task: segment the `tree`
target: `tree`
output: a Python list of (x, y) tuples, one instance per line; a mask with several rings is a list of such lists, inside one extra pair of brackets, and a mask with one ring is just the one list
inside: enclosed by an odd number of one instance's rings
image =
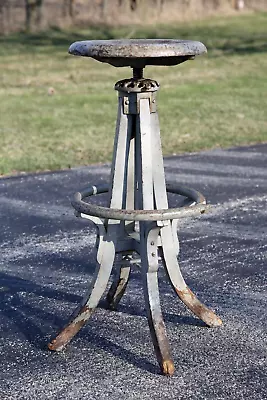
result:
[(43, 0), (25, 0), (25, 4), (26, 22), (25, 20), (26, 26), (26, 32), (30, 32), (40, 25), (42, 20), (42, 10)]
[(107, 0), (102, 0), (101, 3), (101, 15), (102, 19), (105, 19), (107, 12), (108, 3)]
[(64, 18), (65, 17), (70, 17), (72, 20), (74, 16), (74, 6), (75, 0), (63, 0), (62, 13)]
[(137, 0), (130, 0), (130, 7), (132, 11), (135, 11), (138, 5), (137, 2)]
[(10, 0), (0, 0), (0, 31), (5, 34), (9, 33), (10, 26), (11, 22), (11, 9)]

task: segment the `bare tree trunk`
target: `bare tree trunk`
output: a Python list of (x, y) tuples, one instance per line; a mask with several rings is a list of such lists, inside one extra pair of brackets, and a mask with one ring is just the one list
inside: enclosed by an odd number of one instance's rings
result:
[(75, 0), (69, 0), (69, 15), (72, 19), (74, 16), (74, 6)]
[(136, 0), (130, 0), (130, 7), (132, 11), (135, 11), (136, 10), (138, 5), (138, 1)]
[(73, 19), (74, 15), (74, 6), (75, 0), (63, 0), (62, 11), (62, 16), (64, 17), (68, 17), (72, 19)]
[(105, 20), (107, 13), (107, 5), (108, 1), (106, 0), (102, 0), (101, 5), (101, 17), (104, 21)]
[(1, 24), (0, 29), (1, 33), (6, 34), (8, 34), (10, 30), (11, 22), (11, 17), (10, 8), (11, 10), (10, 1), (8, 0), (0, 0), (0, 18)]
[(39, 27), (41, 23), (42, 19), (42, 10), (43, 0), (25, 0), (25, 4), (26, 22), (26, 31), (29, 32), (33, 31), (37, 26)]
[(31, 29), (32, 21), (32, 6), (28, 0), (25, 0), (25, 6), (26, 20), (25, 22), (26, 26), (26, 30), (28, 33)]

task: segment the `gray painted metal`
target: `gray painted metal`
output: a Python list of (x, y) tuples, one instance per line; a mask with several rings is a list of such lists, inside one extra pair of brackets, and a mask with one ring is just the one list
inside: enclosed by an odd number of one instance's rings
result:
[(81, 41), (73, 43), (69, 49), (69, 54), (87, 57), (91, 57), (101, 62), (105, 62), (117, 67), (130, 66), (133, 68), (143, 68), (147, 65), (176, 65), (189, 59), (207, 52), (207, 50), (203, 43), (197, 41), (169, 39), (124, 39), (120, 40), (103, 40)]
[(157, 253), (158, 253), (157, 238), (161, 229), (154, 223), (140, 222), (141, 245), (142, 244), (141, 250), (143, 285), (145, 303), (148, 322), (156, 356), (162, 373), (169, 376), (173, 375), (175, 369), (171, 354), (169, 343), (167, 336), (165, 325), (162, 314), (160, 303), (158, 283), (158, 269), (159, 267)]
[(167, 192), (178, 194), (182, 196), (186, 196), (188, 201), (187, 206), (180, 208), (158, 209), (159, 210), (150, 209), (152, 210), (118, 209), (105, 207), (83, 201), (86, 197), (107, 192), (109, 189), (107, 185), (102, 186), (100, 185), (93, 186), (76, 193), (71, 204), (79, 214), (80, 213), (99, 217), (105, 219), (117, 219), (127, 221), (150, 221), (165, 220), (183, 218), (190, 216), (196, 216), (205, 212), (209, 208), (203, 195), (199, 192), (193, 189), (174, 184), (167, 184), (166, 186)]
[[(116, 274), (112, 284), (107, 294), (107, 298), (106, 299), (110, 309), (115, 310), (117, 307), (126, 289), (128, 283), (131, 270), (130, 266), (125, 265), (128, 261), (129, 263), (135, 260), (131, 260), (131, 255), (129, 256), (122, 256), (121, 254), (121, 261), (122, 265), (116, 272)], [(124, 263), (125, 260), (125, 264)]]
[[(222, 322), (216, 315), (199, 301), (185, 283), (178, 264), (179, 243), (177, 235), (177, 218), (203, 212), (206, 207), (206, 201), (203, 195), (195, 190), (174, 185), (166, 185), (161, 144), (159, 123), (156, 105), (156, 95), (159, 85), (153, 81), (142, 79), (142, 71), (135, 70), (133, 79), (114, 85), (119, 92), (118, 101), (118, 112), (110, 181), (109, 186), (94, 186), (77, 193), (72, 203), (77, 215), (89, 219), (97, 225), (99, 231), (96, 246), (96, 256), (97, 266), (94, 277), (88, 292), (66, 326), (61, 331), (49, 344), (49, 350), (61, 350), (81, 328), (90, 317), (97, 306), (107, 286), (113, 267), (117, 268), (115, 277), (107, 295), (107, 302), (112, 309), (116, 308), (126, 289), (132, 266), (139, 262), (141, 266), (145, 306), (151, 335), (156, 355), (161, 371), (165, 375), (173, 375), (175, 369), (171, 354), (161, 309), (158, 284), (158, 275), (159, 261), (163, 262), (171, 283), (177, 294), (187, 307), (209, 326), (219, 326)], [(95, 43), (87, 48), (88, 55), (95, 56), (97, 50), (102, 57), (125, 57), (123, 46), (128, 46), (128, 55), (142, 58), (150, 55), (146, 51), (150, 50), (153, 58), (158, 46), (164, 54), (176, 50), (175, 56), (187, 55), (192, 44), (174, 41), (156, 41), (123, 43), (118, 41), (111, 43)], [(105, 192), (109, 193), (109, 208), (85, 202), (84, 199), (92, 195)], [(184, 207), (168, 209), (167, 191), (185, 196)]]
[[(50, 350), (58, 351), (62, 350), (65, 346), (82, 327), (91, 316), (94, 310), (97, 306), (107, 286), (110, 276), (115, 258), (115, 254), (116, 244), (120, 236), (123, 225), (119, 220), (111, 220), (106, 227), (106, 232), (102, 240), (97, 243), (98, 247), (97, 254), (97, 266), (94, 278), (86, 295), (83, 299), (80, 306), (75, 311), (69, 322), (49, 344), (48, 346)], [(117, 123), (114, 148), (112, 167), (110, 191), (110, 206), (115, 207), (122, 208), (126, 192), (125, 187), (126, 180), (125, 179), (126, 159), (121, 156), (126, 154), (131, 136), (131, 132), (128, 131), (128, 121), (127, 117), (123, 112), (122, 98), (119, 98)], [(95, 222), (94, 218), (92, 221)]]

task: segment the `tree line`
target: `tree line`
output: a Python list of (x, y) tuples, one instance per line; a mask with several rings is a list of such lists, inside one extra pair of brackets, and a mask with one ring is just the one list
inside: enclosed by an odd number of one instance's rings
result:
[[(94, 9), (96, 14), (105, 22), (106, 17), (110, 11), (110, 7), (115, 8), (118, 13), (123, 12), (137, 13), (139, 9), (147, 2), (153, 9), (153, 13), (156, 9), (159, 15), (167, 7), (171, 11), (173, 7), (178, 5), (184, 8), (196, 5), (196, 0), (106, 0), (0, 0), (0, 23), (2, 27), (0, 25), (0, 31), (19, 30), (11, 24), (17, 24), (29, 33), (42, 27), (44, 19), (49, 23), (49, 19), (53, 17), (54, 9), (58, 14), (58, 19), (62, 18), (62, 21), (69, 21), (70, 24), (75, 23), (79, 8), (84, 10)], [(218, 5), (219, 8), (222, 3), (226, 3), (236, 10), (241, 10), (254, 0), (198, 0), (199, 4), (202, 2), (203, 8)]]

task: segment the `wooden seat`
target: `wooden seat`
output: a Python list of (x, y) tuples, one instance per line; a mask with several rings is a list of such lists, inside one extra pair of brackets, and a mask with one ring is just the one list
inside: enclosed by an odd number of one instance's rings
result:
[(169, 39), (124, 39), (120, 40), (103, 40), (79, 41), (72, 44), (69, 49), (69, 53), (78, 56), (91, 57), (101, 62), (105, 62), (117, 67), (129, 66), (133, 68), (143, 68), (147, 65), (176, 65), (181, 63), (196, 56), (207, 52), (205, 45), (197, 41)]

